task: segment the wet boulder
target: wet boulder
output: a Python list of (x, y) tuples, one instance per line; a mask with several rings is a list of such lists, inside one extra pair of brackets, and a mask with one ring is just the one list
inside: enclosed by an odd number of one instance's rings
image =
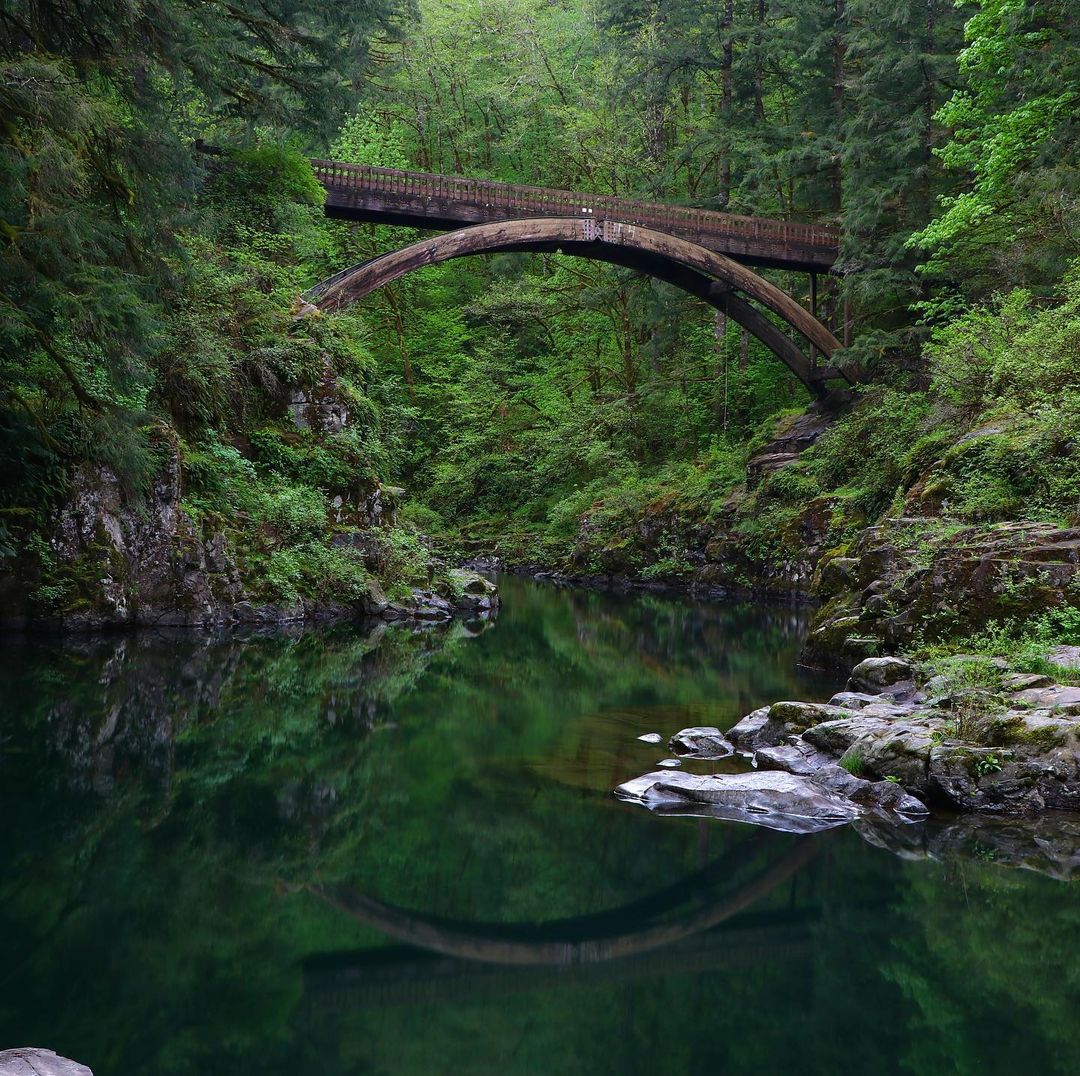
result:
[(724, 758), (734, 753), (734, 747), (717, 727), (689, 727), (675, 734), (669, 742), (670, 749), (677, 754), (694, 758), (711, 760)]
[(815, 832), (851, 822), (859, 815), (859, 808), (843, 797), (828, 792), (814, 785), (810, 779), (779, 771), (757, 771), (743, 774), (721, 774), (701, 776), (684, 773), (654, 772), (620, 785), (615, 791), (618, 797), (637, 801), (659, 812), (701, 815), (751, 823), (789, 832)]
[(19, 1048), (0, 1051), (0, 1076), (94, 1076), (90, 1068), (76, 1062), (58, 1055), (54, 1051), (40, 1048)]

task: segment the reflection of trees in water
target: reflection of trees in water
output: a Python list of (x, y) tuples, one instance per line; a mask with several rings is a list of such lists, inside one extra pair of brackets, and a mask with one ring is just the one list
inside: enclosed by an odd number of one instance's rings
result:
[(170, 785), (178, 741), (198, 739), (206, 726), (248, 711), (273, 708), (275, 716), (331, 725), (346, 724), (359, 733), (375, 728), (380, 707), (414, 682), (434, 655), (442, 650), (453, 632), (429, 630), (417, 632), (376, 623), (360, 630), (351, 626), (325, 632), (286, 627), (271, 632), (210, 635), (145, 631), (121, 636), (65, 637), (54, 644), (22, 638), (0, 668), (0, 690), (18, 699), (17, 718), (23, 737), (37, 750), (47, 745), (55, 778), (73, 788), (108, 795), (119, 778), (135, 773), (144, 784)]
[[(450, 917), (530, 923), (538, 941), (608, 941), (714, 910), (764, 862), (702, 878), (748, 831), (641, 815), (584, 786), (580, 794), (514, 761), (548, 757), (590, 715), (658, 705), (729, 707), (795, 693), (784, 659), (788, 613), (738, 620), (729, 610), (524, 588), (495, 627), (478, 640), (389, 630), (380, 641), (351, 627), (252, 640), (137, 636), (6, 648), (0, 684), (9, 712), (0, 735), (0, 944), (0, 1040), (40, 1039), (109, 1072), (175, 1074), (335, 1072), (776, 1071), (897, 1071), (905, 1057), (920, 1071), (1000, 1071), (1029, 1057), (1032, 1071), (1070, 1071), (1078, 1043), (1068, 1019), (1079, 930), (1070, 889), (1026, 871), (1003, 872), (1007, 840), (967, 836), (963, 869), (883, 855), (849, 831), (827, 836), (825, 851), (734, 919), (636, 955), (533, 973), (501, 967), (498, 980), (451, 957), (427, 957), (327, 906), (302, 885), (345, 886), (434, 922)], [(906, 854), (948, 855), (949, 842), (925, 829), (908, 828), (881, 841)], [(310, 1006), (314, 968), (330, 989), (362, 983), (341, 1008)], [(400, 1008), (373, 1006), (392, 970)], [(582, 912), (620, 910), (606, 925)], [(336, 972), (312, 957), (337, 952)], [(793, 850), (781, 837), (769, 855)]]
[(949, 857), (947, 864), (908, 872), (901, 905), (904, 925), (882, 963), (882, 974), (898, 985), (906, 999), (910, 1034), (904, 1046), (904, 1059), (911, 1072), (947, 1071), (969, 1074), (1010, 1074), (1021, 1072), (1068, 1074), (1080, 1071), (1080, 967), (1080, 901), (1074, 887), (1025, 871), (1008, 870), (978, 860)]

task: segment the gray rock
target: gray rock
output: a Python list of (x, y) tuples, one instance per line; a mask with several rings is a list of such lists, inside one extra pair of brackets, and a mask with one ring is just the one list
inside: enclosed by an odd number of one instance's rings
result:
[(666, 758), (659, 761), (657, 765), (664, 768), (673, 769), (681, 767), (682, 763), (678, 758)]
[(1049, 662), (1056, 665), (1068, 668), (1080, 669), (1080, 646), (1059, 646), (1047, 653), (1046, 657)]
[(727, 735), (730, 742), (739, 750), (749, 753), (760, 747), (776, 745), (780, 743), (786, 731), (782, 722), (770, 722), (770, 707), (764, 706), (748, 714), (728, 730)]
[(778, 771), (758, 771), (744, 774), (724, 774), (700, 776), (684, 773), (653, 772), (619, 786), (615, 795), (670, 813), (673, 807), (683, 813), (700, 813), (796, 832), (811, 832), (848, 823), (859, 815), (858, 808), (842, 797), (829, 794), (814, 785), (809, 779)]
[(454, 569), (449, 574), (455, 584), (464, 594), (476, 596), (492, 595), (496, 593), (496, 588), (495, 584), (476, 572), (466, 569)]
[(896, 777), (905, 789), (917, 795), (925, 795), (928, 789), (930, 752), (935, 742), (933, 734), (936, 730), (924, 725), (894, 724), (882, 734), (870, 737), (868, 741), (859, 743), (863, 768), (867, 773), (880, 779)]
[(862, 714), (821, 723), (803, 733), (805, 741), (815, 748), (833, 757), (840, 757), (855, 743), (867, 740), (873, 736), (887, 734), (893, 723), (890, 719), (882, 717), (864, 716)]
[(843, 691), (834, 695), (829, 701), (829, 705), (853, 709), (861, 709), (870, 704), (878, 704), (882, 701), (879, 695), (852, 691)]
[(90, 1068), (58, 1055), (54, 1051), (38, 1048), (19, 1048), (0, 1051), (0, 1076), (94, 1076)]
[(852, 670), (849, 686), (849, 690), (871, 694), (880, 694), (888, 689), (897, 698), (914, 691), (915, 670), (911, 663), (904, 659), (896, 657), (871, 657), (863, 660)]
[(767, 746), (757, 749), (753, 755), (754, 765), (761, 770), (779, 770), (801, 776), (809, 776), (834, 761), (832, 757), (816, 750), (807, 742), (799, 738), (794, 738), (792, 743), (773, 746)]
[(1025, 690), (1050, 687), (1053, 682), (1049, 676), (1031, 673), (1027, 674), (1019, 673), (1004, 677), (1002, 684), (1006, 690), (1016, 692)]
[(1044, 752), (1028, 748), (980, 747), (964, 745), (946, 744), (932, 748), (929, 769), (930, 791), (961, 810), (1022, 814), (1050, 808), (1073, 810), (1080, 809), (1080, 762), (1074, 745)]
[(844, 707), (827, 704), (789, 701), (782, 701), (773, 704), (769, 709), (770, 720), (781, 725), (790, 732), (800, 732), (823, 722), (854, 716), (856, 712)]
[(651, 732), (638, 736), (637, 739), (648, 744), (656, 744), (662, 742), (662, 737), (659, 733)]
[(812, 782), (824, 791), (844, 797), (858, 805), (879, 810), (891, 810), (910, 817), (922, 817), (929, 813), (924, 803), (904, 791), (900, 784), (890, 781), (871, 781), (852, 774), (836, 763), (821, 768), (812, 778)]
[(674, 735), (669, 742), (670, 749), (678, 754), (701, 759), (718, 759), (727, 757), (734, 753), (733, 746), (717, 727), (691, 727), (682, 730)]
[(1055, 684), (1048, 687), (1032, 688), (1015, 693), (1013, 701), (1023, 703), (1035, 708), (1046, 708), (1057, 712), (1080, 713), (1080, 687), (1064, 686)]
[(371, 614), (380, 614), (386, 610), (389, 604), (385, 591), (377, 579), (369, 578), (366, 585), (366, 596), (363, 602), (364, 610)]
[(749, 754), (763, 747), (775, 746), (789, 740), (794, 735), (821, 724), (846, 719), (857, 719), (860, 712), (843, 707), (827, 704), (790, 701), (782, 701), (754, 711), (728, 730), (728, 737), (737, 749)]

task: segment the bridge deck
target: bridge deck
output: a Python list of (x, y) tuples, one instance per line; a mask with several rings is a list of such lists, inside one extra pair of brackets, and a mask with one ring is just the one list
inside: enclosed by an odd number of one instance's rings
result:
[(805, 271), (827, 271), (838, 257), (839, 233), (833, 228), (722, 213), (701, 209), (625, 199), (616, 197), (314, 159), (315, 176), (326, 190), (325, 212), (331, 217), (405, 225), (436, 230), (449, 230), (468, 225), (516, 219), (562, 217), (599, 221), (608, 220), (638, 225), (683, 238), (747, 264)]

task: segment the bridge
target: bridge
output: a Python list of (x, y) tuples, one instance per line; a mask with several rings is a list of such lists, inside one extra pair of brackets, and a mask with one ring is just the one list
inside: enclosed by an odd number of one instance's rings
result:
[[(814, 395), (825, 395), (832, 380), (857, 381), (860, 372), (851, 365), (830, 362), (842, 343), (816, 315), (817, 273), (829, 271), (839, 255), (839, 232), (823, 226), (722, 213), (702, 209), (522, 185), (314, 159), (313, 172), (326, 191), (325, 210), (328, 217), (395, 224), (445, 232), (342, 271), (317, 285), (309, 294), (320, 310), (336, 310), (419, 268), (466, 255), (514, 251), (557, 252), (595, 259), (635, 269), (678, 286), (725, 313), (776, 354)], [(756, 267), (810, 273), (810, 310), (756, 272)], [(795, 333), (795, 340), (777, 324), (777, 320)]]

